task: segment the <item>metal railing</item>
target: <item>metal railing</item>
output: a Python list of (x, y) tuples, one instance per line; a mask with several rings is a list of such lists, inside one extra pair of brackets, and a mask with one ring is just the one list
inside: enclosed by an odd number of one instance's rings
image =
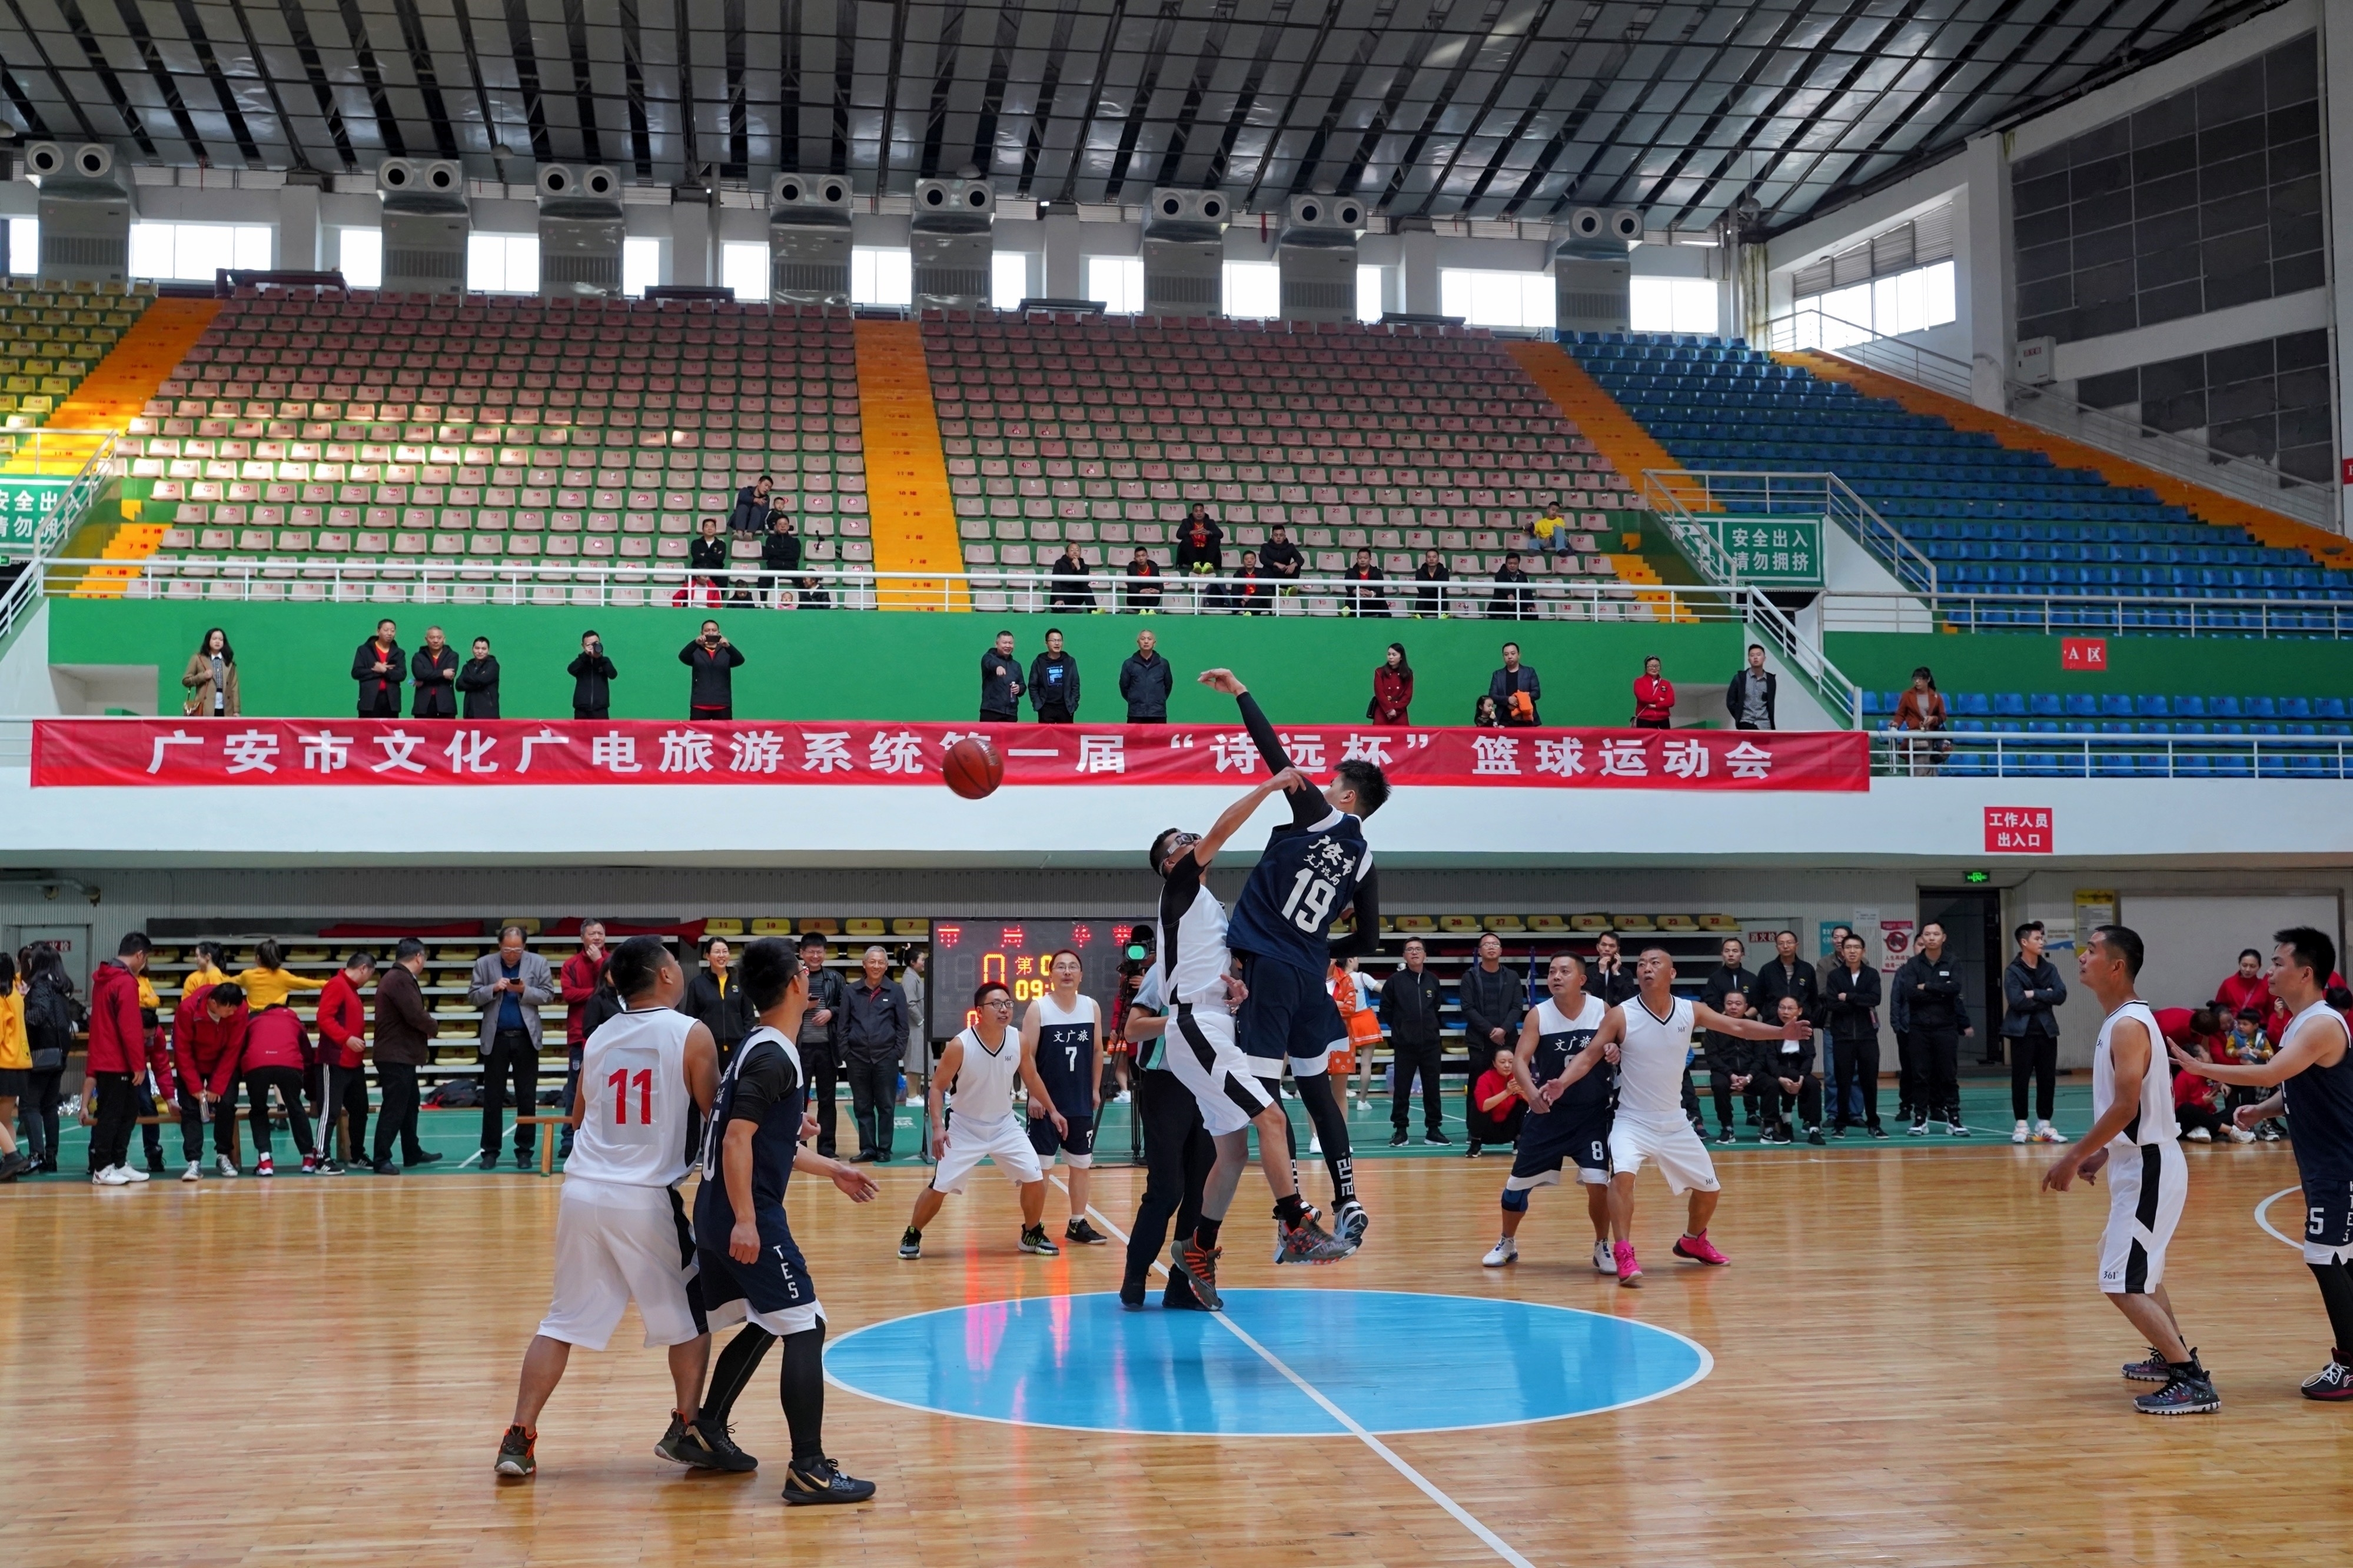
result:
[(1970, 631), (2015, 631), (2052, 635), (2157, 636), (2353, 639), (2353, 602), (2333, 603), (2293, 599), (2165, 598), (1941, 591), (1932, 596), (1842, 591), (1825, 592), (1819, 600), (1826, 631), (1841, 632), (1918, 630), (1917, 613), (1925, 605), (1945, 625)]
[(1881, 731), (1871, 734), (1871, 771), (1875, 777), (1946, 777), (2353, 780), (2353, 739), (2276, 736), (2179, 737)]
[[(1778, 514), (1814, 517), (1843, 530), (1905, 586), (1932, 596), (1937, 590), (1936, 565), (1835, 473), (1752, 470), (1643, 470), (1644, 492), (1655, 515), (1668, 521), (1680, 544), (1685, 537), (1680, 523), (1694, 523), (1704, 537), (1709, 531), (1693, 514), (1715, 511), (1746, 518)], [(1723, 571), (1710, 580), (1736, 581), (1729, 560), (1720, 550), (1704, 561), (1694, 555), (1694, 564)]]
[(1802, 637), (1794, 622), (1758, 588), (1746, 587), (1736, 590), (1748, 632), (1778, 651), (1786, 665), (1799, 674), (1829, 715), (1842, 728), (1857, 728), (1862, 723), (1861, 689), (1828, 658), (1819, 640)]
[[(121, 437), (111, 431), (45, 431), (36, 432), (36, 441), (19, 450), (18, 458), (34, 453), (26, 461), (32, 471), (16, 470), (18, 478), (56, 478), (39, 471), (40, 437), (57, 437), (49, 449), (51, 462), (69, 450), (68, 442), (88, 449), (80, 467), (36, 529), (25, 568), (0, 594), (0, 646), (4, 646), (16, 626), (45, 590), (44, 564), (93, 503), (100, 489), (123, 471), (120, 457)], [(8, 469), (17, 469), (14, 458), (0, 472), (0, 486), (5, 486)]]
[(1870, 328), (1807, 306), (1769, 321), (1767, 331), (1767, 347), (1776, 352), (1817, 351), (1837, 354), (1854, 363), (1968, 401), (1974, 391), (1971, 363), (1899, 339), (1881, 336)]

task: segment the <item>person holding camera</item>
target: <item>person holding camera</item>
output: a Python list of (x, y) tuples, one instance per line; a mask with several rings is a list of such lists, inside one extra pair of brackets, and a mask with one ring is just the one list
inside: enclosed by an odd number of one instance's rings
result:
[(745, 662), (744, 656), (727, 640), (714, 619), (702, 622), (700, 637), (681, 650), (679, 660), (691, 668), (689, 721), (711, 722), (733, 720), (732, 670)]
[(575, 683), (572, 713), (575, 721), (604, 721), (609, 717), (610, 684), (617, 676), (617, 668), (605, 652), (599, 634), (593, 629), (583, 633), (580, 654), (566, 667)]

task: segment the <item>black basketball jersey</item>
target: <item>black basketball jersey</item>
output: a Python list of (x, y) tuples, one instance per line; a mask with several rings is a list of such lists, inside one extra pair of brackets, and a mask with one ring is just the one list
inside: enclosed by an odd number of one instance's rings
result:
[[(1530, 1077), (1537, 1088), (1560, 1076), (1577, 1054), (1586, 1049), (1607, 1017), (1608, 1008), (1598, 996), (1586, 995), (1581, 1012), (1573, 1019), (1565, 1016), (1548, 994), (1540, 1001), (1535, 1011), (1540, 1033), (1530, 1064)], [(1575, 1113), (1609, 1110), (1614, 1088), (1614, 1069), (1605, 1062), (1589, 1070), (1556, 1102), (1555, 1110)]]
[[(2348, 1049), (2333, 1067), (2310, 1066), (2282, 1083), (2290, 1133), (2300, 1173), (2306, 1180), (2353, 1181), (2353, 1049)], [(2345, 1020), (2323, 1001), (2298, 1012), (2283, 1036), (2283, 1041), (2298, 1027), (2347, 1030)]]
[(1286, 825), (1274, 829), (1234, 909), (1227, 938), (1232, 950), (1262, 959), (1271, 958), (1322, 976), (1331, 960), (1329, 939), (1333, 925), (1355, 902), (1357, 885), (1372, 869), (1372, 856), (1357, 816), (1335, 811), (1305, 826)]
[(1082, 994), (1074, 1010), (1064, 1012), (1050, 992), (1037, 998), (1040, 1024), (1034, 1064), (1056, 1110), (1065, 1116), (1092, 1114), (1095, 1088), (1093, 1066), (1098, 1025), (1097, 1004)]
[(756, 1027), (735, 1051), (720, 1082), (704, 1137), (701, 1162), (702, 1179), (696, 1196), (695, 1230), (698, 1237), (725, 1237), (735, 1218), (726, 1194), (720, 1152), (738, 1095), (748, 1074), (769, 1098), (753, 1139), (752, 1185), (755, 1211), (781, 1213), (797, 1148), (807, 1094), (797, 1049), (774, 1028)]

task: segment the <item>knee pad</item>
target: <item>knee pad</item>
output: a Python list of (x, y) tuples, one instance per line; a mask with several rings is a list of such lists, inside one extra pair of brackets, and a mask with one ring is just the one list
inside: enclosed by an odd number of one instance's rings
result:
[(1515, 1190), (1507, 1187), (1502, 1194), (1501, 1205), (1504, 1210), (1514, 1213), (1524, 1213), (1529, 1208), (1529, 1193), (1525, 1190)]

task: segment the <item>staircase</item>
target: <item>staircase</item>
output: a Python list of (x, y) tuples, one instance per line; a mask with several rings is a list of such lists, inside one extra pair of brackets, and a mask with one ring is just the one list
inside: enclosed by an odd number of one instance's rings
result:
[[(865, 448), (873, 565), (878, 574), (921, 572), (960, 574), (965, 567), (921, 330), (913, 322), (860, 321), (856, 323), (858, 384)], [(969, 610), (968, 588), (956, 577), (877, 580), (876, 603), (880, 608)]]

